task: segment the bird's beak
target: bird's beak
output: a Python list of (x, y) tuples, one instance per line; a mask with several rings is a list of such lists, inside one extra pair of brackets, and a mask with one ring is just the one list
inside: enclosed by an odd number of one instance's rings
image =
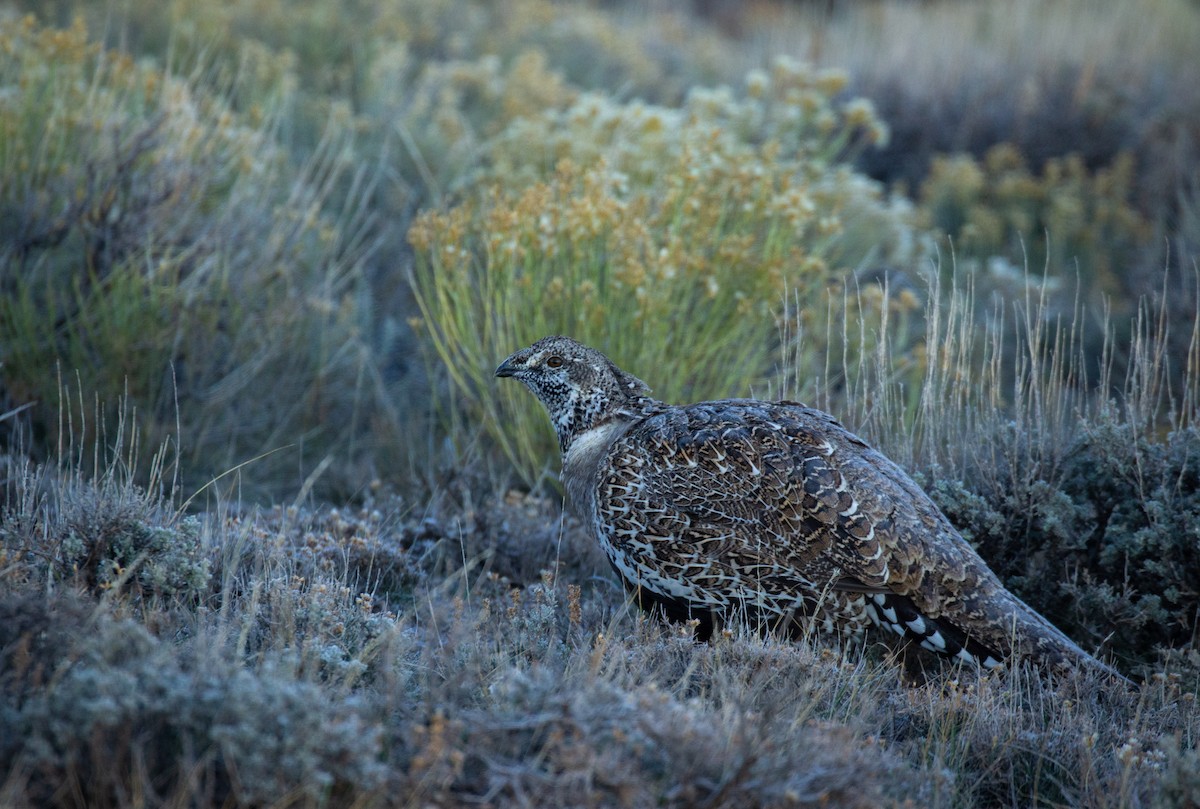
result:
[(500, 366), (496, 368), (495, 375), (497, 377), (511, 377), (515, 375), (518, 370), (512, 361), (513, 357), (511, 356), (503, 361)]

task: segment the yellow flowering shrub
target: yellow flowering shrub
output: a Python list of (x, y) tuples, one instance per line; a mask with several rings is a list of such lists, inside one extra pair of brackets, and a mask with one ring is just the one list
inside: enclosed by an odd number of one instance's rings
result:
[(662, 184), (666, 167), (685, 162), (689, 172), (702, 170), (694, 161), (713, 161), (715, 171), (791, 178), (775, 201), (795, 221), (817, 212), (831, 263), (857, 269), (875, 262), (911, 263), (926, 249), (913, 234), (907, 202), (885, 196), (878, 184), (853, 171), (848, 161), (862, 149), (886, 142), (889, 132), (866, 99), (833, 100), (846, 85), (847, 77), (839, 70), (818, 70), (790, 59), (778, 58), (768, 71), (750, 71), (739, 91), (726, 87), (692, 89), (678, 108), (635, 101), (620, 103), (603, 94), (589, 93), (568, 106), (518, 118), (497, 137), (486, 158), (486, 179), (513, 189), (547, 177), (563, 158), (585, 168), (601, 161), (624, 177), (630, 188), (653, 188)]
[[(884, 130), (863, 105), (837, 106), (828, 99), (842, 82), (837, 74), (815, 74), (781, 61), (774, 77), (753, 74), (740, 97), (727, 90), (696, 92), (678, 109), (586, 96), (564, 111), (517, 119), (497, 140), (483, 187), (453, 208), (420, 215), (409, 233), (417, 258), (414, 287), (429, 342), (449, 369), (456, 404), (487, 430), (528, 482), (536, 481), (554, 453), (546, 420), (515, 387), (495, 386), (490, 373), (504, 355), (546, 334), (565, 333), (604, 349), (623, 367), (652, 377), (656, 395), (668, 401), (745, 394), (768, 385), (780, 361), (780, 322), (789, 295), (803, 302), (806, 349), (815, 357), (825, 346), (829, 291), (854, 286), (851, 272), (883, 260), (914, 261), (921, 247), (904, 221), (908, 211), (885, 200), (878, 188), (836, 161), (856, 138), (883, 137)], [(876, 318), (880, 311), (849, 304), (852, 317)], [(872, 231), (870, 245), (846, 237), (860, 227)]]

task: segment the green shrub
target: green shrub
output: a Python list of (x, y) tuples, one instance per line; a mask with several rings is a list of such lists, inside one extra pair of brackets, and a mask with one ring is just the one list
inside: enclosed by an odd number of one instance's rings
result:
[(1161, 650), (1185, 646), (1195, 640), (1200, 597), (1200, 434), (1193, 427), (1173, 432), (1160, 441), (1136, 434), (1129, 426), (1112, 417), (1087, 424), (1071, 439), (1061, 465), (1042, 469), (1040, 474), (998, 479), (970, 494), (944, 481), (934, 489), (935, 499), (1013, 589), (1086, 647), (1105, 646), (1127, 665), (1151, 666)]
[[(1200, 349), (1200, 308), (1180, 324), (1180, 300), (1142, 302), (1128, 342), (1116, 333), (1122, 321), (1096, 317), (1106, 342), (1095, 354), (1085, 340), (1083, 304), (1068, 314), (1059, 312), (1046, 282), (1038, 289), (1024, 279), (1025, 298), (983, 315), (968, 292), (940, 290), (935, 278), (921, 316), (923, 331), (904, 352), (896, 349), (889, 329), (843, 332), (847, 345), (816, 364), (806, 360), (805, 334), (789, 337), (791, 377), (807, 402), (829, 411), (911, 472), (1007, 585), (1084, 646), (1115, 654), (1121, 667), (1138, 673), (1158, 665), (1162, 655), (1194, 644), (1200, 610), (1200, 534), (1200, 419), (1196, 354)], [(1171, 339), (1172, 324), (1182, 325), (1182, 338)]]
[[(1150, 221), (1165, 223), (1173, 219), (1177, 195), (1193, 177), (1200, 136), (1193, 124), (1200, 109), (1200, 86), (1192, 80), (1192, 44), (1200, 35), (1200, 17), (1192, 0), (1152, 0), (1136, 5), (1068, 0), (1057, 3), (1024, 2), (999, 6), (982, 3), (843, 2), (831, 17), (817, 4), (797, 4), (793, 20), (746, 14), (747, 27), (775, 48), (791, 48), (790, 52), (816, 52), (825, 63), (845, 68), (853, 77), (851, 91), (873, 99), (894, 133), (888, 147), (863, 154), (857, 166), (874, 178), (918, 190), (938, 156), (965, 153), (980, 161), (997, 144), (1011, 144), (1025, 158), (1033, 175), (1041, 175), (1047, 162), (1078, 155), (1090, 174), (1116, 169), (1127, 153), (1134, 159), (1128, 202)], [(1138, 278), (1125, 278), (1131, 267), (1117, 264), (1128, 298), (1151, 293), (1164, 260), (1161, 249), (1165, 240), (1150, 238), (1147, 252), (1136, 260)]]
[[(189, 68), (200, 53), (213, 53), (226, 71), (246, 56), (242, 44), (253, 43), (275, 54), (287, 54), (305, 94), (343, 98), (356, 107), (371, 95), (363, 81), (382, 52), (401, 45), (419, 64), (467, 60), (490, 53), (506, 64), (530, 48), (539, 48), (572, 85), (588, 89), (625, 87), (632, 96), (673, 100), (681, 97), (690, 80), (730, 61), (720, 48), (725, 42), (700, 26), (684, 26), (675, 14), (652, 15), (654, 27), (631, 25), (618, 16), (579, 2), (561, 4), (545, 0), (516, 0), (501, 8), (483, 0), (358, 0), (332, 5), (322, 0), (221, 0), (181, 0), (166, 6), (153, 0), (131, 0), (115, 10), (102, 0), (17, 0), (14, 5), (52, 25), (66, 28), (76, 16), (82, 16), (91, 30), (108, 30), (109, 45), (121, 45), (134, 53), (178, 60), (171, 67)], [(225, 73), (226, 84), (240, 77)]]
[(643, 29), (582, 3), (558, 4), (543, 0), (518, 0), (500, 7), (490, 2), (449, 0), (359, 0), (334, 6), (324, 0), (222, 0), (218, 2), (130, 0), (117, 9), (102, 0), (66, 0), (48, 5), (37, 0), (18, 0), (17, 5), (48, 24), (65, 27), (82, 17), (90, 30), (105, 32), (106, 43), (136, 57), (149, 56), (172, 73), (186, 75), (243, 113), (273, 105), (281, 86), (292, 86), (287, 123), (277, 131), (295, 158), (304, 159), (317, 147), (331, 110), (341, 107), (353, 115), (363, 161), (387, 172), (389, 183), (371, 202), (405, 228), (415, 208), (455, 188), (485, 157), (487, 140), (515, 118), (560, 107), (582, 90), (620, 89), (639, 98), (678, 100), (696, 76), (710, 76), (729, 61), (720, 38), (698, 25), (682, 25), (676, 14), (655, 15), (655, 28)]
[(1153, 805), (1158, 809), (1181, 809), (1200, 804), (1200, 750), (1182, 748), (1177, 740), (1172, 739), (1166, 746), (1166, 763), (1162, 789)]
[[(29, 19), (0, 26), (0, 85), (22, 88), (0, 96), (0, 216), (5, 225), (0, 250), (0, 373), (14, 398), (41, 404), (33, 413), (35, 438), (53, 435), (56, 415), (72, 405), (62, 397), (65, 377), (85, 400), (95, 396), (106, 412), (80, 429), (93, 430), (114, 419), (123, 400), (137, 413), (141, 437), (155, 447), (175, 436), (192, 485), (307, 433), (313, 455), (335, 446), (352, 456), (356, 429), (372, 410), (371, 377), (352, 300), (364, 251), (356, 213), (341, 210), (329, 186), (342, 167), (335, 121), (326, 148), (297, 176), (270, 136), (271, 123), (233, 112), (222, 100), (194, 90), (187, 82), (89, 44), (84, 29), (40, 29)], [(280, 458), (263, 462), (278, 471)]]

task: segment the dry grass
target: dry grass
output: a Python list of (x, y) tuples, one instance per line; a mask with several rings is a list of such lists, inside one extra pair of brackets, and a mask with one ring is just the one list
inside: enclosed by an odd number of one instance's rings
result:
[[(203, 532), (215, 575), (203, 601), (148, 602), (130, 593), (90, 601), (20, 578), (20, 564), (5, 563), (0, 640), (4, 723), (5, 803), (12, 806), (301, 805), (618, 805), (715, 806), (1044, 805), (1139, 806), (1196, 776), (1186, 756), (1200, 728), (1194, 688), (1183, 690), (1174, 675), (1153, 679), (1131, 694), (1089, 681), (1048, 683), (1025, 671), (989, 678), (948, 668), (920, 686), (906, 685), (886, 646), (827, 648), (818, 640), (786, 644), (738, 630), (699, 646), (681, 629), (648, 621), (630, 610), (612, 579), (589, 562), (578, 526), (527, 520), (544, 505), (516, 498), (488, 504), (490, 528), (461, 513), (409, 518), (410, 505), (386, 498), (359, 512), (290, 512), (204, 519)], [(496, 571), (526, 567), (531, 555), (552, 566), (555, 571), (514, 578)], [(490, 532), (515, 520), (527, 523), (517, 542), (506, 547)]]

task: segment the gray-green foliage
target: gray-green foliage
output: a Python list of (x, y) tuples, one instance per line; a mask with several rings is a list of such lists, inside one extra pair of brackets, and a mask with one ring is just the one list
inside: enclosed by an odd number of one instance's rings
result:
[[(174, 435), (195, 486), (267, 450), (276, 450), (305, 433), (310, 451), (325, 445), (351, 455), (348, 438), (369, 395), (356, 311), (349, 301), (372, 242), (362, 232), (366, 214), (343, 194), (354, 169), (345, 158), (351, 141), (346, 120), (331, 116), (325, 137), (309, 159), (294, 161), (274, 136), (275, 110), (286, 107), (287, 93), (281, 85), (268, 107), (242, 112), (198, 82), (96, 47), (81, 26), (65, 31), (40, 28), (30, 20), (0, 22), (0, 86), (23, 89), (0, 94), (0, 382), (16, 403), (37, 402), (27, 415), (35, 437), (54, 436), (57, 415), (66, 409), (64, 377), (84, 400), (96, 397), (100, 412), (87, 431), (116, 423), (121, 402), (132, 406), (140, 433), (155, 447)], [(260, 472), (283, 459), (270, 456), (260, 464)], [(40, 441), (31, 441), (30, 451), (49, 454)]]
[(1193, 642), (1197, 629), (1196, 618), (1200, 603), (1200, 430), (1181, 428), (1160, 437), (1141, 435), (1111, 412), (1094, 423), (1084, 424), (1065, 451), (1061, 465), (1044, 467), (1039, 474), (1004, 476), (987, 481), (940, 480), (930, 489), (936, 501), (1012, 588), (1074, 637), (1093, 647), (1104, 644), (1128, 664), (1150, 666), (1159, 651)]
[[(472, 187), (481, 167), (520, 190), (528, 170), (603, 144), (610, 167), (660, 182), (683, 115), (768, 157), (774, 140), (802, 135), (788, 117), (839, 91), (791, 94), (760, 110), (764, 74), (750, 73), (743, 94), (685, 92), (743, 74), (700, 69), (718, 41), (690, 24), (670, 33), (652, 12), (620, 21), (605, 8), (532, 0), (495, 5), (454, 0), (206, 2), (23, 0), (34, 13), (82, 11), (131, 53), (101, 53), (81, 26), (65, 32), (14, 20), (0, 31), (0, 423), (60, 465), (35, 474), (0, 453), (0, 805), (633, 806), (986, 805), (1189, 806), (1198, 802), (1197, 603), (1200, 444), (1193, 429), (1160, 432), (1122, 411), (1074, 418), (1085, 390), (1041, 329), (1055, 315), (1044, 308), (1025, 316), (1030, 358), (1003, 351), (979, 363), (971, 321), (934, 333), (914, 352), (863, 316), (872, 300), (893, 319), (933, 320), (940, 295), (896, 281), (886, 296), (868, 278), (914, 278), (905, 226), (843, 165), (795, 211), (820, 228), (859, 222), (826, 245), (834, 258), (888, 244), (900, 275), (865, 266), (858, 306), (833, 306), (830, 333), (812, 334), (827, 301), (795, 300), (808, 339), (825, 340), (789, 373), (825, 381), (809, 390), (913, 470), (926, 466), (933, 495), (1012, 587), (1085, 645), (1113, 649), (1126, 672), (1154, 671), (1137, 694), (1091, 680), (1047, 682), (1020, 670), (989, 678), (932, 662), (928, 685), (903, 685), (886, 646), (780, 642), (737, 630), (706, 645), (636, 613), (579, 525), (559, 518), (559, 501), (496, 495), (496, 477), (454, 466), (461, 491), (359, 510), (237, 509), (190, 519), (152, 456), (128, 457), (87, 473), (84, 455), (108, 451), (113, 410), (129, 404), (145, 447), (169, 438), (189, 484), (288, 443), (301, 447), (245, 467), (240, 485), (308, 495), (313, 465), (360, 487), (374, 476), (398, 484), (404, 468), (385, 461), (401, 424), (422, 435), (439, 372), (414, 376), (394, 292), (411, 257), (400, 243), (417, 208)], [(676, 239), (739, 281), (763, 271), (756, 240), (772, 236), (751, 219), (723, 251)], [(1153, 348), (1196, 365), (1193, 297), (1177, 294)], [(1032, 102), (1039, 120), (1070, 121), (1091, 113), (1059, 104), (1065, 90), (1085, 102), (1089, 84), (1070, 71)], [(903, 4), (923, 33), (976, 12), (972, 4)], [(1191, 24), (1169, 0), (1178, 48), (1152, 48), (1157, 75), (1194, 50)], [(1135, 51), (1094, 47), (1096, 31), (1127, 35), (1120, 16), (1097, 16), (1099, 28), (1059, 42), (1102, 59)], [(544, 257), (545, 222), (569, 206), (530, 198), (531, 242)], [(923, 105), (898, 92), (900, 132), (931, 131)], [(722, 196), (716, 219), (679, 232), (710, 236), (746, 210)], [(432, 468), (439, 434), (405, 446), (410, 470)], [(979, 98), (919, 73), (904, 74), (910, 88)], [(978, 52), (978, 39), (944, 37), (927, 53), (937, 61), (948, 47)], [(485, 375), (512, 345), (491, 345), (470, 363)], [(1004, 277), (979, 287), (1021, 297), (1023, 280)], [(1196, 381), (1179, 396), (1184, 424), (1195, 421)], [(413, 378), (415, 413), (386, 384)], [(109, 411), (80, 428), (81, 405), (94, 397)], [(982, 29), (1012, 56), (1001, 15)], [(1026, 24), (1057, 37), (1039, 5)], [(1035, 137), (1075, 143), (1071, 133), (1032, 128)], [(449, 433), (473, 447), (478, 421)], [(78, 447), (62, 461), (63, 417)], [(896, 21), (896, 8), (872, 3), (867, 13)], [(658, 243), (645, 256), (675, 273)], [(6, 419), (4, 411), (35, 400), (40, 408)], [(770, 111), (786, 113), (765, 129), (750, 124)], [(970, 119), (937, 128), (953, 141)], [(655, 358), (661, 346), (642, 340), (635, 354)], [(852, 365), (882, 371), (860, 385)], [(623, 203), (627, 191), (582, 198)], [(1191, 208), (1179, 231), (1200, 232)], [(1007, 80), (989, 66), (984, 87)], [(690, 360), (713, 342), (692, 340)]]
[(1162, 790), (1152, 805), (1157, 809), (1186, 809), (1200, 805), (1200, 750), (1183, 748), (1176, 740), (1166, 746), (1166, 761)]
[(206, 659), (155, 639), (140, 625), (69, 600), (48, 600), (11, 596), (0, 601), (0, 713), (7, 727), (0, 745), (0, 761), (9, 766), (16, 762), (29, 779), (28, 796), (44, 805), (75, 805), (67, 785), (77, 778), (88, 803), (120, 802), (131, 767), (154, 773), (158, 788), (168, 795), (175, 790), (195, 789), (218, 805), (229, 799), (243, 805), (269, 803), (291, 793), (299, 800), (318, 800), (348, 785), (369, 792), (382, 782), (386, 773), (379, 761), (381, 738), (378, 720), (368, 715), (359, 699), (334, 697), (317, 686), (268, 665), (255, 672), (217, 657)]
[(7, 564), (3, 579), (52, 584), (59, 581), (97, 593), (115, 589), (132, 592), (141, 597), (195, 600), (206, 594), (210, 580), (210, 559), (202, 539), (200, 520), (179, 514), (149, 492), (110, 473), (97, 482), (76, 474), (48, 477), (48, 472), (25, 466), (10, 484), (9, 505), (0, 512), (0, 546)]

